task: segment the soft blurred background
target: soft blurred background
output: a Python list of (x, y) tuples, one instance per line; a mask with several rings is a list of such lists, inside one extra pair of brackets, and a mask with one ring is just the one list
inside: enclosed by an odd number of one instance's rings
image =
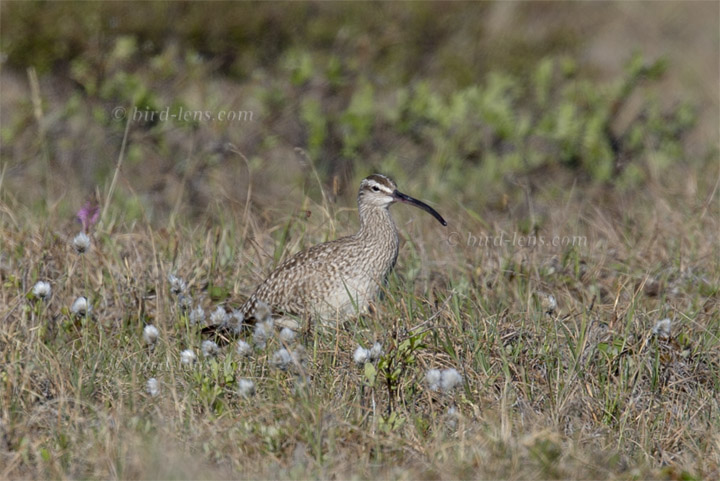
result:
[(106, 192), (119, 157), (126, 122), (117, 109), (149, 111), (241, 111), (242, 121), (131, 121), (115, 203), (128, 222), (139, 217), (141, 209), (151, 222), (162, 224), (173, 214), (213, 216), (212, 205), (243, 209), (249, 181), (253, 178), (252, 208), (291, 211), (306, 194), (319, 200), (314, 169), (332, 194), (348, 194), (341, 204), (352, 206), (358, 179), (377, 170), (388, 174), (409, 192), (439, 203), (450, 216), (463, 208), (506, 215), (515, 202), (523, 203), (527, 193), (557, 197), (559, 190), (601, 188), (611, 197), (656, 184), (684, 169), (703, 173), (690, 188), (692, 194), (708, 193), (717, 176), (719, 55), (718, 8), (717, 2), (511, 2), (393, 3), (6, 2), (2, 3), (1, 40), (0, 154), (6, 195), (29, 207), (40, 207), (69, 218), (87, 197)]

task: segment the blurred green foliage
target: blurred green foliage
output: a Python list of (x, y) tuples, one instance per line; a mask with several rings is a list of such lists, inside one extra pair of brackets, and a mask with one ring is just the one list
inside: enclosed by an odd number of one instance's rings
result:
[[(257, 159), (271, 158), (278, 146), (302, 147), (326, 179), (338, 174), (346, 180), (379, 168), (403, 181), (404, 173), (422, 169), (424, 178), (443, 178), (443, 187), (477, 200), (478, 192), (491, 192), (512, 176), (534, 174), (552, 176), (559, 169), (581, 181), (606, 183), (622, 189), (633, 188), (677, 162), (685, 161), (685, 139), (696, 121), (695, 108), (686, 102), (668, 106), (658, 85), (668, 66), (663, 59), (649, 62), (639, 54), (629, 57), (624, 75), (609, 82), (599, 80), (575, 60), (572, 46), (582, 41), (561, 28), (543, 43), (503, 36), (502, 48), (484, 35), (477, 21), (488, 8), (483, 4), (453, 5), (418, 3), (398, 6), (388, 4), (262, 3), (258, 4), (158, 2), (135, 8), (133, 2), (91, 3), (34, 3), (12, 2), (3, 4), (1, 44), (10, 68), (32, 68), (73, 81), (61, 118), (66, 123), (86, 117), (106, 130), (95, 139), (99, 147), (124, 132), (124, 123), (111, 115), (117, 105), (141, 111), (220, 109), (227, 104), (227, 93), (206, 89), (208, 78), (228, 78), (260, 107), (254, 120), (262, 124), (253, 138), (242, 137), (236, 126), (202, 125), (198, 120), (163, 122), (147, 118), (138, 124), (146, 131), (143, 144), (134, 144), (131, 157), (145, 161), (187, 157), (186, 137), (167, 136), (173, 129), (201, 132), (204, 144), (228, 141)], [(3, 126), (2, 141), (13, 142), (32, 118), (30, 103), (21, 118)], [(104, 179), (112, 167), (112, 155), (104, 162), (93, 162), (89, 169), (97, 183)], [(398, 21), (389, 31), (380, 11)], [(214, 163), (213, 154), (203, 154), (202, 165)], [(467, 47), (468, 35), (474, 35), (479, 44)], [(65, 152), (65, 157), (77, 157), (79, 152)], [(471, 61), (482, 51), (482, 61)]]

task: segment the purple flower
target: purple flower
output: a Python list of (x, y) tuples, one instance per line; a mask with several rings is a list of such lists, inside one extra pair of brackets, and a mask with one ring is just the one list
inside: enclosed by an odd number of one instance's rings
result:
[(83, 207), (77, 212), (76, 217), (81, 223), (85, 232), (89, 232), (90, 227), (91, 227), (98, 221), (99, 215), (99, 206), (95, 205), (90, 201), (87, 201)]

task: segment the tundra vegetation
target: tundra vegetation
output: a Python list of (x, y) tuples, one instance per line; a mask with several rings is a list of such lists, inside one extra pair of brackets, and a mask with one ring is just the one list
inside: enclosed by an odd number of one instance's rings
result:
[[(513, 4), (293, 4), (5, 2), (0, 7), (1, 94), (0, 108), (0, 478), (179, 479), (271, 478), (716, 479), (720, 476), (720, 230), (718, 142), (718, 3)], [(433, 204), (450, 223), (446, 229), (412, 209), (392, 208), (402, 239), (398, 263), (373, 311), (352, 322), (294, 333), (263, 322), (226, 347), (200, 337), (204, 324), (223, 320), (283, 258), (314, 244), (356, 231), (355, 195), (360, 179), (373, 172), (388, 174), (407, 191)]]

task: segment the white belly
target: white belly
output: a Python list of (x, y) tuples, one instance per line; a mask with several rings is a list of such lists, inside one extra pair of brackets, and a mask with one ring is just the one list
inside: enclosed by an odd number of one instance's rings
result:
[(379, 284), (373, 279), (368, 276), (351, 280), (347, 280), (336, 287), (316, 307), (316, 317), (325, 323), (335, 324), (336, 319), (340, 321), (355, 317), (366, 312), (369, 304), (377, 295), (379, 291)]

